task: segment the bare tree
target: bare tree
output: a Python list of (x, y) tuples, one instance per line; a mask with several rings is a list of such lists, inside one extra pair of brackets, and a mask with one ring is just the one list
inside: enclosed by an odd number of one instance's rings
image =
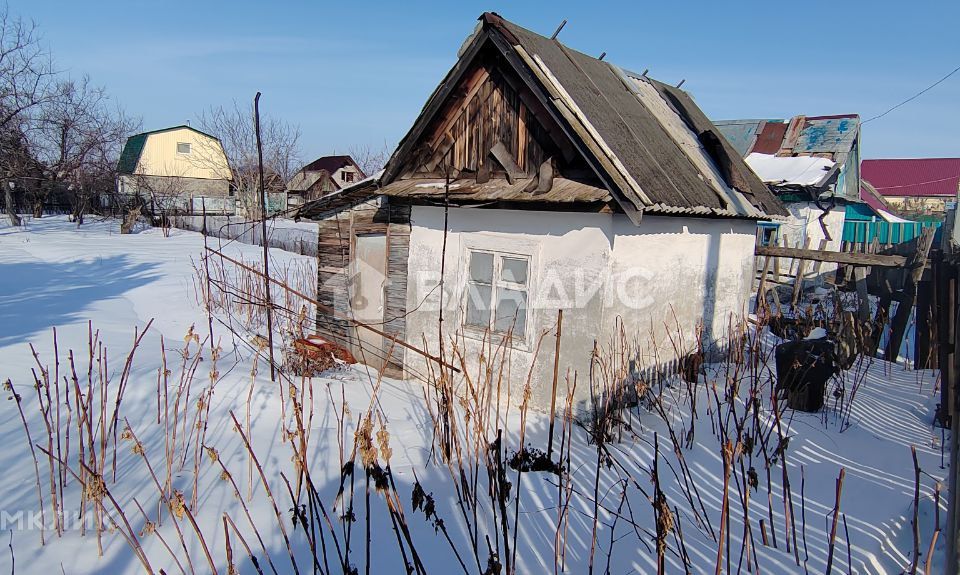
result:
[[(165, 236), (169, 236), (170, 230), (176, 216), (192, 211), (189, 179), (185, 174), (185, 170), (178, 173), (171, 173), (172, 168), (168, 165), (165, 169), (168, 175), (160, 176), (153, 176), (139, 173), (132, 176), (132, 188), (136, 190), (137, 196), (142, 199), (143, 206), (153, 219), (153, 223), (161, 227)], [(150, 173), (149, 168), (145, 168), (145, 172)]]
[[(252, 110), (234, 101), (232, 108), (212, 107), (200, 115), (199, 122), (202, 130), (218, 138), (222, 144), (231, 168), (233, 184), (244, 210), (251, 216), (256, 216), (260, 213), (259, 198), (259, 174), (257, 149)], [(286, 184), (300, 166), (299, 138), (301, 134), (299, 126), (261, 113), (261, 134), (264, 168), (264, 187), (269, 192), (283, 192)], [(205, 162), (202, 153), (196, 161)]]
[(33, 217), (41, 217), (45, 203), (52, 193), (61, 194), (70, 204), (72, 216), (78, 223), (82, 223), (83, 215), (90, 207), (91, 198), (112, 188), (115, 180), (116, 158), (127, 135), (136, 129), (140, 123), (126, 116), (123, 111), (111, 101), (103, 88), (91, 84), (89, 78), (85, 77), (80, 80), (62, 79), (55, 83), (51, 96), (37, 108), (28, 136), (34, 154), (44, 166), (44, 180), (32, 193)]
[(384, 140), (382, 146), (372, 146), (368, 144), (358, 145), (349, 148), (348, 153), (361, 169), (365, 176), (374, 176), (385, 166), (391, 155), (391, 149)]
[(6, 210), (13, 225), (20, 225), (20, 219), (15, 212), (12, 182), (22, 182), (30, 175), (35, 163), (30, 156), (25, 137), (30, 112), (48, 99), (50, 92), (49, 87), (55, 73), (50, 56), (41, 43), (35, 24), (23, 20), (10, 14), (5, 5), (0, 12), (0, 178), (4, 185)]

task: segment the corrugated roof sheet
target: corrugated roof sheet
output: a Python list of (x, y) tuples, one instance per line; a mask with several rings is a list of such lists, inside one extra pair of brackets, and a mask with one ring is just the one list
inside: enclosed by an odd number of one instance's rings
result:
[(862, 177), (871, 184), (881, 195), (888, 196), (928, 197), (943, 196), (956, 197), (960, 188), (960, 158), (922, 158), (920, 159), (879, 159), (863, 160), (861, 164)]
[[(724, 141), (723, 136), (684, 92), (652, 82), (660, 96), (659, 101), (644, 90), (641, 83), (650, 81), (628, 73), (611, 64), (568, 48), (559, 42), (542, 36), (488, 13), (482, 18), (499, 30), (505, 30), (504, 38), (533, 58), (554, 85), (546, 87), (572, 100), (575, 114), (594, 131), (622, 165), (628, 176), (638, 184), (640, 190), (622, 190), (643, 212), (655, 206), (664, 206), (681, 210), (702, 209), (707, 213), (727, 213), (753, 217), (759, 208), (778, 215), (786, 214), (779, 202), (744, 164), (738, 153)], [(686, 145), (690, 130), (697, 139), (711, 131), (719, 145), (709, 151), (698, 141), (697, 145)], [(720, 180), (719, 185), (708, 169), (703, 169), (705, 163), (739, 178), (737, 182)], [(752, 206), (729, 185), (737, 185), (755, 201), (756, 207)], [(677, 131), (674, 118), (687, 129)]]
[(743, 120), (726, 120), (714, 121), (715, 125), (742, 157), (746, 157), (752, 149), (756, 141), (758, 132), (764, 121), (747, 119)]
[(762, 124), (762, 127), (750, 152), (766, 154), (775, 154), (779, 151), (788, 128), (788, 124), (780, 121), (767, 121)]
[(793, 149), (795, 154), (810, 153), (829, 153), (834, 155), (834, 159), (838, 164), (844, 161), (837, 155), (849, 153), (856, 141), (859, 124), (859, 118), (855, 116), (831, 116), (829, 117), (807, 117), (803, 127)]

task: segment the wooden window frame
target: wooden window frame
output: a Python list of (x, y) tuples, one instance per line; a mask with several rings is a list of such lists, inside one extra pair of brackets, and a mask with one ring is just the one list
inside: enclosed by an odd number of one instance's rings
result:
[[(530, 351), (535, 317), (531, 305), (535, 292), (534, 280), (538, 257), (536, 244), (519, 240), (514, 241), (504, 238), (483, 238), (471, 237), (464, 240), (461, 260), (464, 264), (461, 270), (462, 278), (459, 283), (461, 290), (460, 299), (460, 316), (458, 324), (462, 327), (465, 336), (471, 339), (481, 341), (492, 338), (495, 344), (503, 343), (507, 333), (495, 330), (496, 314), (498, 292), (502, 289), (522, 290), (526, 295), (524, 333), (519, 336), (515, 334), (510, 338), (509, 344), (511, 348)], [(486, 253), (493, 255), (493, 272), (491, 280), (489, 327), (467, 324), (467, 299), (470, 295), (470, 265), (473, 252)], [(527, 262), (527, 275), (525, 285), (504, 280), (502, 276), (502, 261), (504, 257), (522, 259)]]

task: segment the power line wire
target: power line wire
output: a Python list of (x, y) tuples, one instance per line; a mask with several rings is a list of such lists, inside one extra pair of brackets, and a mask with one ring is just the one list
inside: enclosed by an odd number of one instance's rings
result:
[(958, 66), (942, 78), (905, 100), (899, 103), (880, 114), (863, 121), (861, 125), (865, 124), (874, 120), (881, 118), (900, 107), (914, 100), (928, 91), (935, 87), (949, 78), (960, 70), (960, 66)]

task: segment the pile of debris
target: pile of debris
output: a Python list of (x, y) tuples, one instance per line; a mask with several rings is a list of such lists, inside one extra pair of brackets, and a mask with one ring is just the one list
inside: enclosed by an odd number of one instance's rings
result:
[(332, 369), (341, 369), (356, 363), (355, 358), (348, 349), (336, 343), (317, 335), (309, 335), (294, 340), (291, 346), (286, 349), (284, 359), (285, 368), (291, 373), (303, 377), (314, 377)]

